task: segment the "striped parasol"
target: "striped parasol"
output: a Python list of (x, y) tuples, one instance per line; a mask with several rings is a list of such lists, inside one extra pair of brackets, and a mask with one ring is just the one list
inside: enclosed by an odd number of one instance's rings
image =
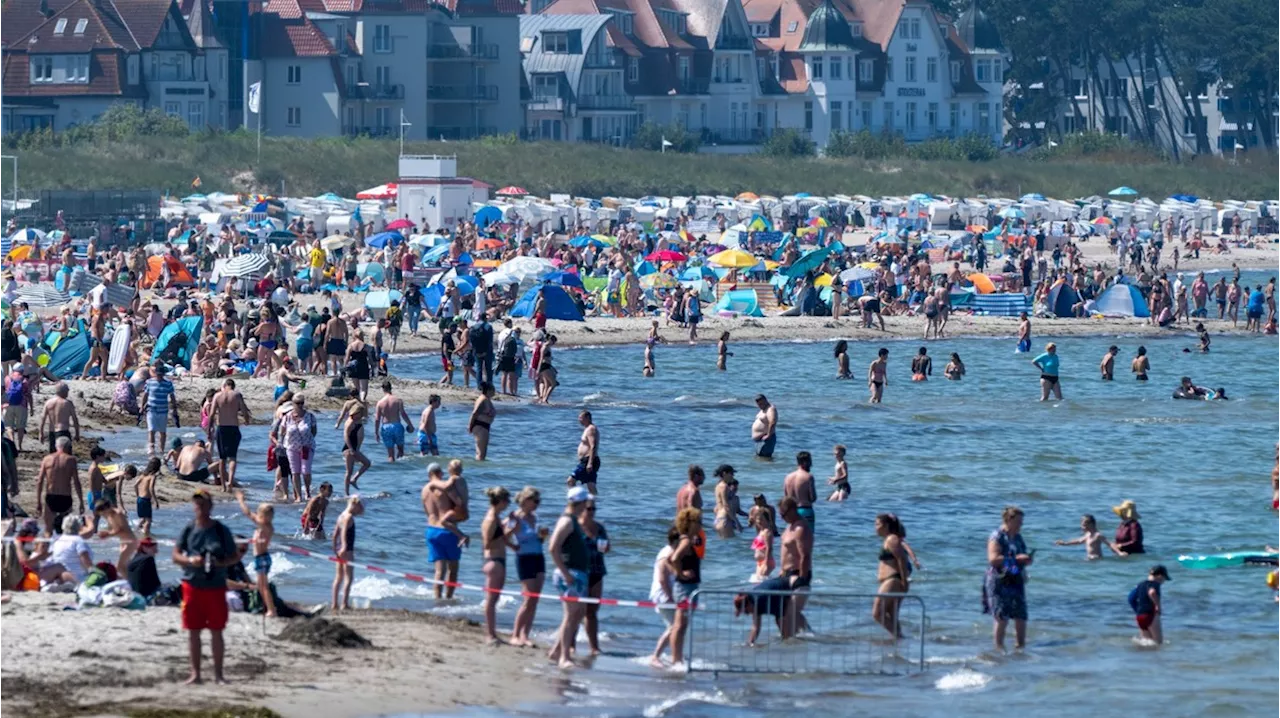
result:
[(25, 302), (32, 308), (46, 308), (59, 306), (71, 303), (71, 297), (67, 294), (46, 283), (40, 283), (25, 286), (19, 289), (15, 298), (15, 303)]
[(255, 253), (240, 255), (229, 260), (223, 268), (222, 272), (223, 276), (238, 277), (251, 277), (265, 274), (270, 266), (270, 260), (264, 255)]

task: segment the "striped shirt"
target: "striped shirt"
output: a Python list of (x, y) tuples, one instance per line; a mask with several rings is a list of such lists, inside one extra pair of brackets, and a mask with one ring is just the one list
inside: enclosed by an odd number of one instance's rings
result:
[(145, 389), (147, 397), (147, 407), (150, 412), (156, 414), (167, 414), (169, 411), (170, 399), (174, 392), (174, 387), (171, 381), (164, 379), (151, 378), (146, 382)]

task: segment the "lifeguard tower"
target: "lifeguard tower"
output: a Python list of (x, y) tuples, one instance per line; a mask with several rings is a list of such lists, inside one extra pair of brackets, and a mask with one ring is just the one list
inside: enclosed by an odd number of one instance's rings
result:
[(473, 215), (472, 204), (487, 202), (489, 185), (467, 177), (457, 177), (457, 155), (400, 155), (397, 206), (399, 216), (413, 222), (420, 231), (435, 231), (442, 227), (452, 231), (460, 221), (471, 219)]

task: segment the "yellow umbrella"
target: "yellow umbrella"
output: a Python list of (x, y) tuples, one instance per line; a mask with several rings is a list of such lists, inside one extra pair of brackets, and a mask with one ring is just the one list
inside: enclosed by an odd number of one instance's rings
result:
[(32, 251), (32, 245), (19, 245), (11, 249), (7, 256), (7, 260), (12, 262), (25, 261)]
[(876, 262), (872, 261), (868, 261), (859, 264), (858, 266), (862, 268), (875, 270), (880, 268), (880, 265)]
[(764, 260), (764, 266), (766, 270), (771, 271), (777, 270), (781, 266), (779, 262), (771, 260)]
[(669, 288), (677, 286), (677, 281), (668, 274), (660, 272), (656, 272), (642, 276), (640, 280), (641, 286), (651, 289), (662, 288)]
[(828, 274), (824, 274), (815, 279), (814, 286), (820, 287), (831, 286), (833, 279), (832, 275)]
[(759, 196), (754, 193), (750, 192), (743, 192), (736, 197), (736, 200), (740, 201), (749, 202), (753, 202), (759, 200)]
[(722, 267), (743, 269), (753, 267), (760, 263), (760, 259), (744, 251), (737, 249), (730, 249), (715, 254), (708, 258), (708, 262)]

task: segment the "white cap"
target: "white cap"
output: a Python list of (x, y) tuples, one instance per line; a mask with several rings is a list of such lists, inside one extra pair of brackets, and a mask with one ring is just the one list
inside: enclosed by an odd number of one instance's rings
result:
[(576, 486), (569, 489), (567, 493), (567, 502), (572, 504), (576, 503), (580, 503), (592, 500), (595, 498), (585, 486)]

